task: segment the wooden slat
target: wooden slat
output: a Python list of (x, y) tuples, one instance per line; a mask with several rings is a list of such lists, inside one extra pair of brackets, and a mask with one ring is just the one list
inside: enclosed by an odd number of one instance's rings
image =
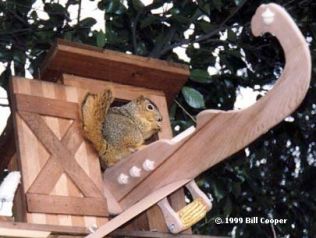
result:
[[(86, 227), (68, 226), (63, 226), (35, 224), (28, 223), (10, 222), (0, 222), (0, 227), (9, 230), (13, 234), (17, 231), (26, 231), (31, 232), (35, 231), (46, 232), (52, 235), (48, 237), (54, 238), (59, 237), (57, 238), (65, 237), (70, 238), (79, 237), (81, 238), (90, 233)], [(137, 230), (131, 231), (127, 231), (119, 229), (111, 233), (109, 237), (130, 237), (153, 238), (211, 238), (226, 238), (228, 237), (216, 236), (210, 236), (181, 234), (176, 236), (169, 233), (165, 233), (152, 231), (141, 231)], [(0, 236), (4, 236), (1, 232)]]
[[(43, 144), (46, 149), (56, 156), (59, 160), (65, 169), (67, 173), (76, 183), (85, 196), (92, 197), (101, 197), (103, 196), (100, 191), (78, 164), (74, 161), (73, 154), (69, 150), (64, 147), (54, 134), (48, 127), (42, 119), (38, 115), (26, 112), (19, 112), (20, 115), (30, 128)], [(68, 159), (62, 159), (66, 157)]]
[(0, 233), (1, 237), (13, 237), (34, 238), (45, 238), (49, 236), (50, 234), (50, 232), (39, 231), (33, 230), (21, 230), (23, 229), (15, 230), (9, 229), (0, 227)]
[(89, 233), (88, 229), (85, 227), (71, 226), (55, 225), (37, 224), (21, 222), (0, 222), (0, 227), (9, 229), (14, 230), (26, 230), (33, 231), (31, 230), (39, 231), (50, 232), (56, 234), (61, 234), (61, 233), (65, 234), (80, 235), (84, 235)]
[(71, 102), (67, 102), (63, 100), (44, 98), (46, 97), (33, 96), (20, 94), (16, 94), (15, 97), (17, 110), (20, 111), (30, 112), (56, 117), (72, 119), (77, 119), (79, 116), (78, 104)]
[(187, 80), (189, 73), (188, 67), (184, 65), (175, 64), (160, 60), (142, 57), (106, 50), (101, 51), (92, 49), (79, 44), (59, 40), (47, 56), (45, 62), (41, 67), (41, 74), (40, 78), (43, 80), (55, 80), (63, 73), (74, 74), (74, 75), (98, 79), (108, 81), (153, 89), (160, 90), (166, 93), (168, 103), (171, 103), (173, 99)]
[(120, 229), (113, 232), (108, 236), (113, 237), (130, 237), (149, 238), (227, 238), (229, 237), (217, 236), (197, 235), (191, 234), (180, 234), (176, 235), (164, 232), (143, 231), (125, 231)]
[(61, 214), (73, 215), (96, 216), (107, 216), (107, 206), (105, 200), (102, 198), (97, 198), (75, 197), (65, 196), (47, 195), (31, 193), (27, 193), (26, 197), (27, 199), (27, 203), (28, 209), (34, 212), (42, 213)]
[(142, 87), (139, 87), (121, 84), (110, 81), (106, 81), (96, 80), (92, 78), (88, 78), (76, 76), (75, 75), (63, 74), (63, 81), (64, 85), (71, 86), (78, 88), (84, 89), (88, 92), (94, 93), (98, 93), (106, 89), (111, 89), (113, 93), (113, 97), (120, 99), (127, 100), (129, 101), (134, 99), (141, 95), (147, 96), (158, 96), (165, 97), (164, 91), (150, 89)]

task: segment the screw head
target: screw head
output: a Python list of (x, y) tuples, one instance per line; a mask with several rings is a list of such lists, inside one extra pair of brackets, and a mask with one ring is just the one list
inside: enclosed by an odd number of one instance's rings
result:
[(147, 159), (143, 162), (143, 169), (146, 171), (150, 171), (154, 170), (155, 166), (155, 162), (151, 160)]
[(118, 176), (117, 180), (119, 184), (127, 184), (129, 179), (129, 176), (123, 173), (122, 173)]
[(129, 174), (133, 177), (140, 177), (141, 175), (141, 169), (139, 167), (135, 166), (134, 166), (129, 170)]

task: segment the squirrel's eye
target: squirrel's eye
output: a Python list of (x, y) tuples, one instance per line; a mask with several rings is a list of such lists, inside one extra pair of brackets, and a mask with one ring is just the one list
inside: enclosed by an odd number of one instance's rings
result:
[(152, 104), (148, 104), (147, 106), (147, 110), (151, 110), (150, 111), (154, 110), (154, 108)]

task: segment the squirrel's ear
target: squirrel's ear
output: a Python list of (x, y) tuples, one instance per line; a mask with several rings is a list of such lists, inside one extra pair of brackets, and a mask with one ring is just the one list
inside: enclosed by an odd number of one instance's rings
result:
[(136, 99), (137, 104), (138, 103), (141, 103), (145, 101), (145, 97), (142, 95), (140, 96)]

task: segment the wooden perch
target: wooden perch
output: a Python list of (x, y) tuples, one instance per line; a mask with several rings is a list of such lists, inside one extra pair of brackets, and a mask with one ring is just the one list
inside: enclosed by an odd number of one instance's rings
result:
[[(311, 75), (311, 61), (308, 47), (303, 36), (294, 22), (283, 8), (275, 4), (267, 4), (259, 7), (251, 22), (252, 31), (255, 36), (259, 36), (267, 32), (273, 34), (280, 42), (285, 54), (286, 63), (283, 73), (271, 91), (252, 106), (246, 109), (238, 111), (228, 111), (206, 110), (200, 113), (197, 118), (197, 126), (194, 132), (178, 141), (160, 140), (133, 154), (128, 158), (105, 172), (104, 179), (105, 185), (124, 211), (119, 215), (101, 227), (94, 233), (86, 237), (95, 238), (103, 237), (182, 186), (186, 184), (201, 173), (243, 148), (277, 124), (294, 111), (302, 101), (308, 89)], [(118, 183), (117, 178), (122, 174), (129, 176), (129, 171), (134, 165), (142, 169), (140, 178), (130, 178), (128, 183), (123, 185)], [(145, 160), (151, 162), (151, 169), (147, 170), (144, 167)]]

